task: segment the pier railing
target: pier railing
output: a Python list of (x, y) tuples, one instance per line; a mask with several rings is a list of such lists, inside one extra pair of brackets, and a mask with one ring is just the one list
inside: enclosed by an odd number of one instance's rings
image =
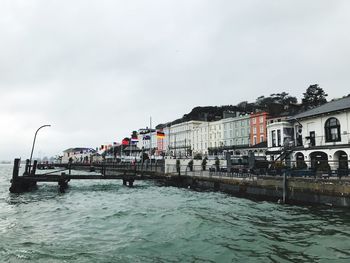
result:
[(189, 176), (217, 177), (240, 178), (250, 178), (254, 179), (274, 176), (275, 177), (286, 175), (288, 177), (296, 177), (326, 179), (330, 178), (343, 179), (350, 180), (350, 173), (348, 169), (339, 169), (318, 170), (314, 168), (289, 168), (285, 167), (277, 168), (256, 168), (250, 169), (246, 167), (242, 166), (238, 167), (234, 166), (229, 169), (225, 166), (217, 166), (205, 167), (203, 170), (203, 166), (199, 165), (187, 166), (189, 165), (182, 165), (178, 166), (171, 164), (173, 165), (166, 165), (165, 170), (166, 174), (175, 174)]
[[(348, 168), (347, 168), (337, 167), (337, 163), (333, 161), (329, 161), (323, 164), (321, 169), (310, 162), (305, 161), (304, 166), (300, 166), (297, 162), (291, 163), (291, 167), (287, 167), (276, 162), (269, 162), (268, 166), (249, 168), (248, 165), (233, 165), (229, 168), (223, 165), (215, 166), (191, 165), (193, 166), (186, 165), (166, 164), (162, 161), (158, 162), (147, 162), (143, 163), (139, 162), (132, 163), (132, 162), (125, 163), (117, 162), (81, 163), (64, 164), (63, 166), (68, 166), (72, 169), (81, 169), (91, 171), (98, 171), (104, 174), (112, 174), (123, 171), (141, 174), (146, 172), (150, 173), (182, 175), (191, 176), (203, 176), (210, 177), (214, 176), (225, 177), (250, 178), (256, 178), (268, 176), (281, 176), (285, 174), (290, 177), (330, 178), (349, 178), (350, 172)], [(350, 166), (348, 162), (348, 167)]]
[(164, 173), (165, 171), (164, 166), (164, 162), (143, 162), (145, 163), (137, 162), (134, 163), (130, 162), (125, 163), (119, 162), (98, 162), (94, 163), (77, 163), (57, 164), (54, 166), (59, 167), (64, 167), (68, 169), (76, 170), (84, 170), (94, 172), (92, 171), (100, 172), (105, 175), (108, 174), (114, 174), (117, 172), (131, 172), (141, 174), (145, 172)]

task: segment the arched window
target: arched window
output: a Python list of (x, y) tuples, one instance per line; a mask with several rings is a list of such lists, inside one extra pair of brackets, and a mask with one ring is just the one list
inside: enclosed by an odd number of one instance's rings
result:
[(325, 130), (326, 142), (332, 142), (341, 141), (340, 130), (340, 124), (337, 118), (330, 118), (326, 121), (325, 126)]

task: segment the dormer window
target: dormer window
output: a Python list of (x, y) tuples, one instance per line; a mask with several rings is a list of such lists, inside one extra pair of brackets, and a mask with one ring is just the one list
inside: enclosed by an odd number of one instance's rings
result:
[(341, 141), (340, 130), (340, 123), (337, 118), (332, 117), (327, 120), (325, 124), (325, 132), (326, 142), (334, 142)]

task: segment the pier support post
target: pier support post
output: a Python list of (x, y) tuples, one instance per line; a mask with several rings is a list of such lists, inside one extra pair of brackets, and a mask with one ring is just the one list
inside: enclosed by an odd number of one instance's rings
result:
[(61, 173), (58, 183), (59, 189), (59, 191), (62, 193), (66, 192), (65, 191), (68, 187), (68, 181), (70, 180), (65, 177), (65, 173)]
[(127, 185), (127, 183), (126, 179), (123, 179), (123, 185)]
[(282, 201), (284, 205), (287, 201), (288, 195), (287, 193), (288, 189), (287, 182), (288, 184), (287, 180), (287, 176), (285, 171), (283, 174), (283, 192)]
[(19, 173), (19, 168), (20, 158), (19, 160), (18, 158), (14, 160), (13, 173), (11, 181), (11, 185), (9, 189), (10, 192), (12, 193), (16, 193), (20, 192), (20, 183), (18, 179)]
[(34, 181), (28, 180), (28, 177), (19, 176), (19, 168), (20, 160), (19, 158), (14, 160), (13, 173), (11, 181), (11, 185), (9, 189), (10, 192), (13, 193), (21, 193), (27, 191), (36, 186), (36, 181)]
[(129, 187), (133, 187), (134, 180), (132, 179), (128, 181), (129, 184), (128, 185)]

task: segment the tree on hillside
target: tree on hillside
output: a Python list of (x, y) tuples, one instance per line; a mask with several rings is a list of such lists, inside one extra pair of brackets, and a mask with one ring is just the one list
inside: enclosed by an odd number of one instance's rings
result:
[(305, 110), (306, 109), (310, 109), (321, 105), (326, 103), (327, 101), (326, 97), (329, 95), (324, 92), (324, 90), (317, 84), (313, 84), (315, 85), (310, 85), (307, 89), (305, 93), (303, 93), (304, 96), (302, 100), (302, 104)]
[(249, 113), (254, 111), (255, 107), (254, 103), (248, 103), (248, 101), (243, 101), (239, 103), (238, 102), (237, 107), (236, 105), (238, 111), (243, 112)]
[(289, 95), (288, 93), (284, 92), (280, 93), (275, 93), (270, 95), (269, 97), (261, 96), (256, 99), (256, 107), (267, 111), (271, 113), (273, 113), (269, 111), (273, 111), (274, 114), (277, 114), (285, 109), (286, 105), (288, 107), (289, 105), (297, 103), (297, 98)]
[(275, 93), (270, 95), (276, 103), (279, 103), (284, 105), (288, 105), (297, 103), (297, 98), (289, 95), (288, 93), (284, 92), (280, 93)]

